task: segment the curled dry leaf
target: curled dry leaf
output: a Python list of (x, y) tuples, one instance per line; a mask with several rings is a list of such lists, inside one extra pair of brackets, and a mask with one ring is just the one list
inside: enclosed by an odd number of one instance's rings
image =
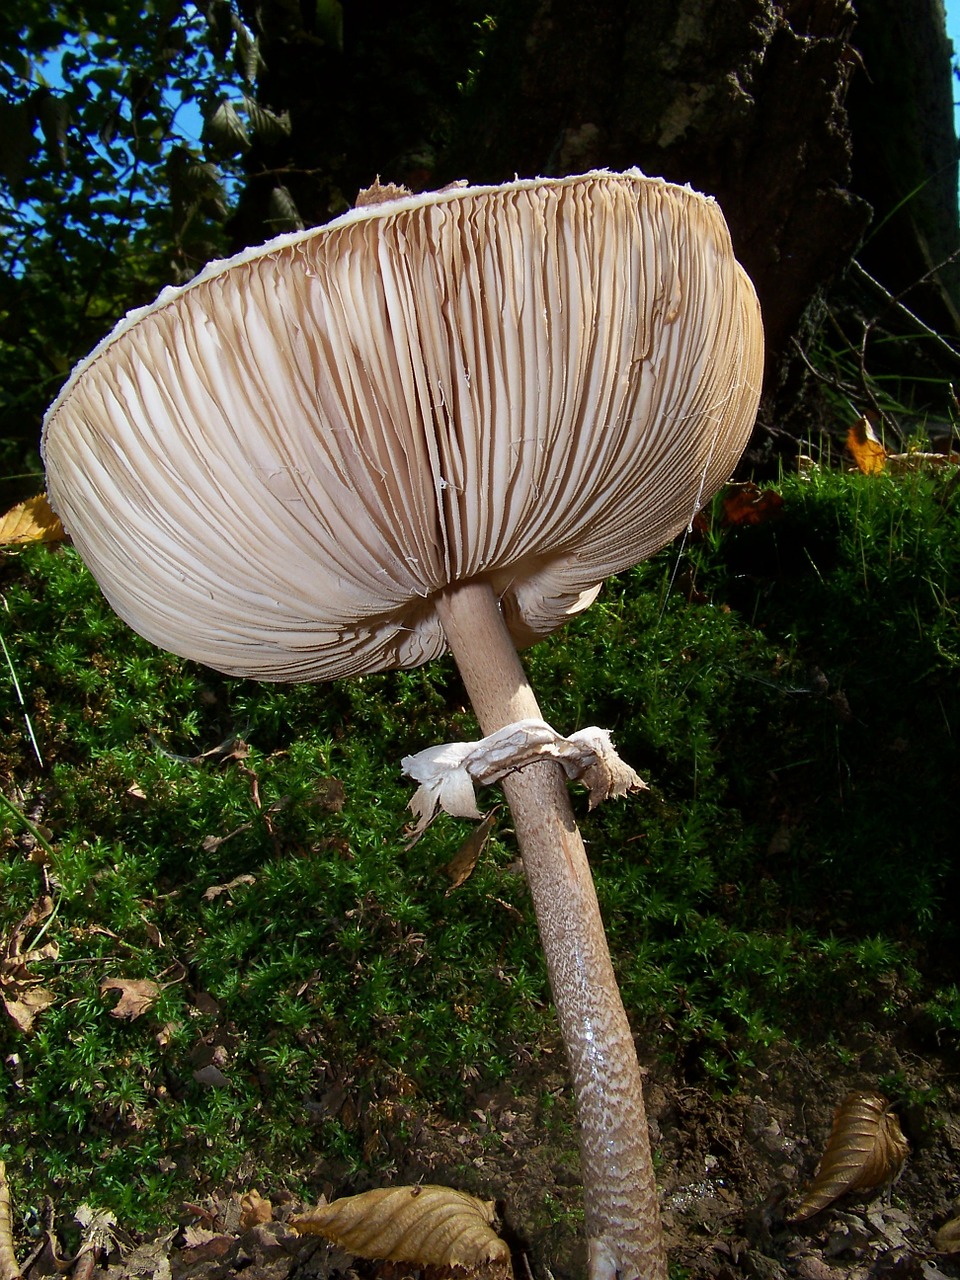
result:
[[(202, 895), (204, 901), (211, 901), (217, 897), (224, 894), (232, 897), (232, 891), (238, 887), (252, 885), (256, 883), (255, 877), (249, 874), (242, 874), (225, 883), (209, 886)], [(203, 845), (206, 849), (206, 839)]]
[(509, 1246), (492, 1231), (494, 1204), (442, 1186), (405, 1186), (377, 1190), (334, 1201), (291, 1220), (291, 1226), (302, 1234), (318, 1234), (361, 1257), (387, 1261), (400, 1261), (426, 1265), (474, 1267), (488, 1263), (499, 1263), (505, 1275), (512, 1277)]
[(471, 876), (479, 858), (491, 834), (499, 812), (499, 805), (487, 814), (479, 826), (473, 829), (444, 868), (445, 873), (451, 882), (445, 896), (449, 896)]
[(847, 1192), (873, 1189), (892, 1179), (899, 1173), (909, 1149), (896, 1117), (889, 1112), (886, 1098), (871, 1092), (854, 1091), (849, 1093), (835, 1113), (832, 1130), (816, 1175), (791, 1220), (804, 1221)]
[(55, 1003), (55, 996), (50, 990), (39, 986), (30, 986), (21, 989), (19, 994), (5, 993), (1, 996), (6, 1011), (21, 1032), (27, 1033), (31, 1031), (38, 1015)]
[(4, 1162), (0, 1159), (0, 1280), (20, 1280), (21, 1272), (13, 1249), (12, 1212)]
[(935, 1244), (937, 1251), (943, 1253), (960, 1253), (960, 1217), (956, 1217), (943, 1224), (936, 1233)]

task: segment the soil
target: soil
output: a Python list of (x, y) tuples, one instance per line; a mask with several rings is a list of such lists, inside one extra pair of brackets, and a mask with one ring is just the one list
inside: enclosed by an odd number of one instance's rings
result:
[[(768, 1061), (735, 1095), (721, 1096), (685, 1084), (661, 1066), (649, 1068), (647, 1094), (672, 1276), (718, 1280), (864, 1280), (875, 1277), (932, 1280), (960, 1277), (960, 1254), (937, 1253), (935, 1232), (960, 1211), (960, 1085), (952, 1059), (873, 1036), (844, 1049), (842, 1067), (835, 1048), (803, 1052), (791, 1047)], [(380, 1101), (359, 1117), (380, 1170), (389, 1169), (391, 1184), (447, 1184), (497, 1201), (500, 1231), (512, 1247), (515, 1276), (545, 1280), (573, 1280), (586, 1275), (585, 1247), (578, 1226), (581, 1194), (572, 1114), (557, 1047), (553, 1066), (489, 1092), (476, 1091), (465, 1119), (456, 1122), (403, 1099)], [(104, 1247), (74, 1265), (74, 1280), (123, 1280), (137, 1275), (169, 1280), (289, 1280), (437, 1280), (453, 1271), (359, 1260), (314, 1236), (299, 1236), (287, 1221), (306, 1207), (280, 1189), (261, 1187), (269, 1202), (254, 1191), (259, 1181), (251, 1170), (249, 1184), (180, 1211), (155, 1241), (137, 1242), (116, 1227)], [(896, 1078), (902, 1095), (893, 1105), (911, 1151), (896, 1182), (865, 1194), (847, 1194), (803, 1223), (790, 1221), (823, 1153), (835, 1109), (851, 1089), (877, 1090), (877, 1080)], [(26, 1280), (68, 1269), (48, 1243), (23, 1265)], [(369, 1189), (355, 1175), (349, 1186), (329, 1180), (344, 1172), (317, 1164), (317, 1186), (330, 1198)], [(347, 1105), (348, 1101), (328, 1097), (327, 1105)]]

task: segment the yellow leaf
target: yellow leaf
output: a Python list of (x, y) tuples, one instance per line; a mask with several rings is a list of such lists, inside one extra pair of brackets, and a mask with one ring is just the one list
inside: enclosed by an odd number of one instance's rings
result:
[(863, 415), (849, 430), (846, 441), (846, 447), (853, 457), (859, 470), (865, 474), (878, 474), (884, 471), (887, 455), (886, 450), (878, 438), (868, 417)]
[(449, 1188), (437, 1186), (405, 1186), (377, 1190), (337, 1200), (290, 1220), (293, 1228), (302, 1234), (318, 1234), (357, 1255), (369, 1259), (409, 1262), (421, 1265), (474, 1267), (487, 1263), (497, 1263), (500, 1274), (513, 1277), (509, 1248), (492, 1230), (493, 1204)]
[(37, 542), (54, 542), (64, 540), (65, 532), (61, 522), (49, 506), (46, 496), (42, 494), (16, 505), (0, 517), (0, 545), (10, 545)]
[(812, 1216), (847, 1192), (879, 1187), (899, 1173), (909, 1149), (896, 1117), (888, 1111), (887, 1101), (880, 1095), (868, 1092), (856, 1091), (849, 1093), (835, 1113), (832, 1130), (816, 1175), (797, 1211), (792, 1215), (793, 1221), (801, 1221)]

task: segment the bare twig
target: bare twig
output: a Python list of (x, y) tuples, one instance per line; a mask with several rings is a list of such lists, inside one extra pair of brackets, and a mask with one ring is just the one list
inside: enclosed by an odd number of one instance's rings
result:
[(943, 262), (935, 266), (897, 295), (893, 295), (855, 259), (850, 264), (854, 274), (860, 281), (868, 284), (886, 300), (886, 308), (867, 323), (866, 329), (868, 332), (873, 330), (882, 318), (886, 311), (892, 309), (897, 311), (919, 330), (923, 335), (930, 338), (938, 348), (960, 365), (960, 353), (937, 332), (916, 315), (902, 300), (906, 295), (936, 275), (942, 267), (949, 264), (958, 254), (952, 254)]

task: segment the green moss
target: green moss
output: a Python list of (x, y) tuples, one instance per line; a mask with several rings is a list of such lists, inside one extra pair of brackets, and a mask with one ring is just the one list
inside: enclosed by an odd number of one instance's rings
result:
[[(462, 1113), (470, 1091), (508, 1076), (555, 1037), (536, 931), (505, 813), (473, 876), (449, 897), (442, 869), (470, 827), (442, 817), (410, 851), (401, 832), (411, 788), (399, 776), (399, 758), (428, 744), (477, 734), (451, 663), (313, 688), (234, 682), (150, 648), (112, 616), (72, 549), (31, 548), (4, 564), (2, 628), (27, 705), (5, 699), (0, 731), (2, 789), (54, 849), (46, 866), (28, 825), (7, 814), (0, 852), (0, 936), (7, 938), (43, 891), (58, 904), (44, 935), (59, 954), (29, 967), (54, 999), (28, 1034), (0, 1021), (0, 1150), (35, 1201), (50, 1190), (107, 1203), (129, 1225), (144, 1225), (168, 1198), (192, 1198), (256, 1165), (260, 1182), (300, 1186), (315, 1173), (316, 1151), (343, 1178), (390, 1158), (364, 1133), (364, 1105), (388, 1096)], [(705, 532), (606, 585), (599, 604), (525, 656), (546, 715), (561, 731), (602, 723), (652, 790), (588, 814), (577, 799), (622, 988), (632, 1019), (686, 1077), (728, 1088), (780, 1038), (826, 1042), (839, 1028), (897, 1018), (904, 1004), (924, 1004), (943, 1035), (956, 1032), (956, 988), (933, 965), (959, 941), (950, 905), (960, 897), (954, 849), (960, 578), (957, 505), (938, 478), (821, 474), (783, 480), (781, 517), (753, 527), (724, 528), (718, 507)], [(163, 989), (152, 1009), (133, 1021), (116, 1019), (106, 979), (153, 979)], [(44, 762), (39, 767), (22, 713), (28, 712)]]

